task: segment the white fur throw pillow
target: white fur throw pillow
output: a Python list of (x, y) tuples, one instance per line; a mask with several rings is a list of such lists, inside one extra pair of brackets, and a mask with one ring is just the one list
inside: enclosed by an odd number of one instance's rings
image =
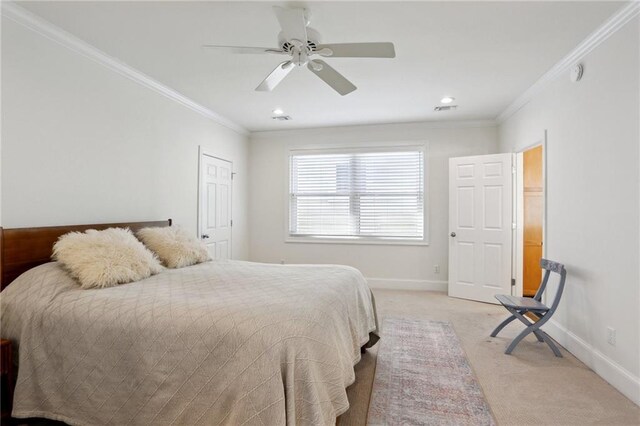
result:
[(159, 257), (163, 264), (169, 268), (179, 268), (204, 262), (210, 259), (206, 246), (196, 238), (184, 230), (179, 227), (173, 226), (169, 227), (162, 227), (144, 228), (138, 231), (137, 235), (144, 244)]
[(53, 247), (53, 259), (61, 263), (80, 283), (83, 289), (111, 287), (120, 284), (141, 280), (159, 272), (163, 269), (157, 258), (139, 241), (135, 237), (129, 229), (117, 228), (109, 228), (101, 231), (91, 229), (84, 232), (71, 232), (60, 237)]

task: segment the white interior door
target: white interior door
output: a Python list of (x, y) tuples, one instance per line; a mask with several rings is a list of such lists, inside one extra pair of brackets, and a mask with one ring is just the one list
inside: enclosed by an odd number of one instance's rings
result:
[(513, 174), (512, 153), (454, 158), (449, 161), (449, 281), (448, 290), (449, 296), (494, 303), (494, 294), (511, 294), (512, 225)]
[(201, 153), (200, 157), (199, 214), (199, 223), (200, 237), (206, 244), (212, 259), (231, 259), (232, 219), (232, 163), (206, 154)]

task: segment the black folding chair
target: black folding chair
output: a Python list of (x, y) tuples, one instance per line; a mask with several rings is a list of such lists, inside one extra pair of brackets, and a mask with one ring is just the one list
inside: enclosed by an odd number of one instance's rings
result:
[[(520, 341), (529, 334), (533, 333), (540, 342), (546, 342), (557, 357), (562, 357), (561, 353), (552, 340), (540, 327), (549, 320), (557, 308), (565, 285), (566, 271), (564, 265), (550, 260), (541, 259), (540, 265), (545, 272), (541, 285), (533, 298), (523, 297), (519, 297), (508, 295), (495, 295), (496, 298), (512, 315), (497, 326), (495, 330), (491, 333), (491, 337), (495, 337), (503, 328), (514, 320), (518, 319), (527, 326), (509, 345), (505, 351), (505, 354), (511, 354)], [(557, 291), (554, 300), (549, 308), (540, 301), (546, 288), (551, 272), (554, 272), (560, 275), (560, 279)], [(539, 319), (535, 321), (529, 320), (524, 314), (530, 313)]]

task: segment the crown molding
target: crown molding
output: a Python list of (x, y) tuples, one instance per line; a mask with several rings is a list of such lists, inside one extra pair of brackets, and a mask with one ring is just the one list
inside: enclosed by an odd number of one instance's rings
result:
[(495, 128), (499, 124), (494, 120), (448, 120), (444, 121), (423, 121), (391, 122), (365, 123), (355, 124), (333, 125), (324, 126), (302, 127), (256, 130), (252, 131), (251, 136), (258, 139), (261, 135), (267, 135), (272, 136), (276, 134), (286, 134), (296, 132), (318, 131), (321, 132), (339, 132), (347, 129), (385, 127), (419, 126), (424, 129), (454, 129), (477, 128)]
[(588, 54), (640, 13), (640, 0), (634, 0), (624, 6), (615, 13), (568, 54), (557, 63), (549, 70), (537, 81), (511, 103), (496, 119), (497, 123), (502, 123), (514, 114), (529, 102), (533, 97), (539, 93), (552, 81), (582, 59)]
[(217, 123), (243, 135), (249, 135), (248, 130), (158, 81), (111, 56), (77, 37), (69, 33), (29, 11), (11, 2), (2, 1), (2, 16), (7, 18), (99, 64), (188, 108)]

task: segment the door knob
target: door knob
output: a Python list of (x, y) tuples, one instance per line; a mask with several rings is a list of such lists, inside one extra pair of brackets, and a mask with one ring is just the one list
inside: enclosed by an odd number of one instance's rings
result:
[(456, 237), (456, 233), (455, 232), (451, 232), (450, 236), (452, 237)]
[(200, 237), (203, 239), (207, 239), (210, 238), (208, 234), (204, 234)]

